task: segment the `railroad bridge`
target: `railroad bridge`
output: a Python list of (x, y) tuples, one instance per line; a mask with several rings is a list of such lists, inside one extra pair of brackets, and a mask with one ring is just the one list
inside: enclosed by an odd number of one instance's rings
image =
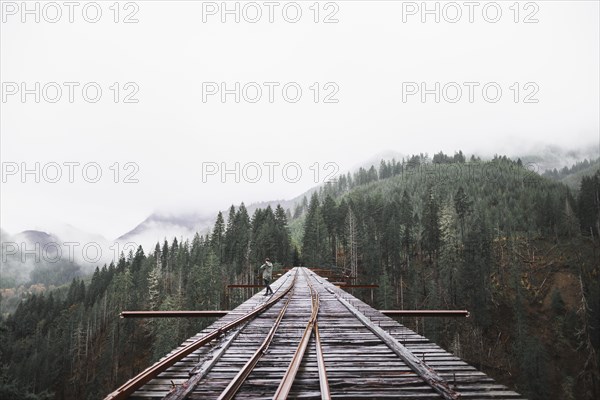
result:
[(271, 285), (274, 291), (273, 296), (263, 296), (263, 290), (184, 343), (162, 359), (109, 395), (105, 399), (262, 399), (308, 398), (313, 399), (344, 398), (459, 399), (523, 399), (520, 395), (495, 382), (488, 376), (387, 316), (369, 306), (306, 268), (293, 268)]

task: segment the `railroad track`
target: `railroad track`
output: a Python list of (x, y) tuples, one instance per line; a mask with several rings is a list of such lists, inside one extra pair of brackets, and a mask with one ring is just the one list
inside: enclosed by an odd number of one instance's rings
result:
[(520, 395), (494, 383), (490, 378), (433, 344), (306, 269), (295, 268), (273, 284), (276, 294), (265, 299), (260, 292), (252, 298), (111, 394), (106, 399), (140, 398), (193, 399), (262, 399), (309, 398), (319, 399), (340, 398), (396, 398), (441, 399), (479, 398), (520, 399)]

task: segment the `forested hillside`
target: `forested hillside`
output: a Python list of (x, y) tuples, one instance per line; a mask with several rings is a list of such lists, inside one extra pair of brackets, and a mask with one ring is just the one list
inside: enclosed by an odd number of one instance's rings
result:
[(600, 167), (600, 159), (593, 160), (589, 161), (585, 158), (583, 161), (575, 163), (570, 168), (566, 166), (559, 170), (555, 168), (551, 170), (547, 170), (541, 175), (558, 181), (559, 181), (576, 190), (579, 189), (581, 181), (584, 176), (592, 176)]
[(98, 399), (177, 346), (184, 340), (212, 322), (204, 319), (119, 320), (121, 310), (225, 309), (227, 305), (233, 306), (244, 300), (241, 293), (226, 299), (225, 284), (251, 282), (257, 274), (256, 264), (268, 255), (278, 261), (278, 265), (291, 263), (286, 215), (282, 208), (257, 209), (251, 219), (243, 204), (237, 210), (232, 207), (226, 226), (220, 212), (211, 235), (194, 237), (191, 241), (180, 242), (176, 239), (158, 245), (147, 255), (140, 246), (135, 254), (124, 255), (117, 263), (97, 269), (88, 285), (82, 280), (74, 279), (68, 288), (30, 297), (22, 302), (14, 313), (2, 321), (0, 348), (2, 367), (0, 381), (0, 399), (56, 398), (61, 399)]
[(430, 160), (422, 154), (403, 161), (382, 161), (380, 165), (348, 174), (326, 185), (292, 210), (264, 208), (249, 216), (243, 204), (230, 209), (227, 219), (219, 212), (211, 234), (182, 240), (174, 239), (121, 257), (117, 263), (97, 269), (90, 281), (75, 278), (69, 286), (24, 299), (15, 312), (0, 322), (0, 397), (10, 399), (98, 399), (211, 322), (203, 319), (119, 320), (121, 310), (226, 309), (244, 300), (244, 293), (226, 291), (227, 283), (252, 283), (256, 278), (257, 268), (266, 256), (277, 261), (276, 266), (300, 265), (334, 268), (356, 277), (356, 282), (377, 283), (375, 306), (382, 308), (467, 308), (473, 317), (465, 321), (433, 319), (405, 320), (408, 324), (471, 363), (534, 399), (593, 399), (599, 396), (598, 368), (600, 316), (599, 270), (600, 194), (600, 172), (583, 178), (578, 191), (528, 170), (522, 163), (501, 156), (485, 162), (473, 157), (469, 160), (460, 152), (451, 157), (439, 152)]
[(541, 177), (517, 162), (501, 157), (483, 163), (473, 158), (469, 162), (459, 153), (452, 157), (437, 153), (432, 164), (422, 156), (414, 157), (406, 163), (382, 162), (379, 168), (363, 169), (326, 187), (308, 203), (302, 231), (296, 240), (302, 244), (302, 259), (309, 265), (335, 264), (356, 271), (360, 282), (380, 284), (375, 301), (380, 308), (449, 309), (466, 308), (472, 312), (472, 321), (431, 320), (406, 321), (418, 330), (482, 369), (534, 399), (596, 398), (598, 394), (599, 294), (598, 232), (600, 227), (598, 194), (600, 173), (583, 178), (580, 191), (575, 195), (564, 185)]

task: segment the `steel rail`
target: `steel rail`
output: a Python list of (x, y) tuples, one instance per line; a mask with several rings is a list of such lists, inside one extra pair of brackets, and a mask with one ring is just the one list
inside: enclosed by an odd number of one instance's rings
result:
[(220, 340), (218, 345), (208, 354), (209, 358), (202, 363), (197, 365), (189, 372), (190, 378), (185, 382), (177, 386), (170, 391), (164, 399), (165, 400), (184, 400), (189, 394), (193, 392), (199, 383), (210, 371), (214, 367), (229, 348), (233, 342), (237, 337), (250, 322), (248, 321), (244, 323), (244, 324), (229, 332), (226, 337)]
[(379, 310), (381, 313), (390, 317), (464, 317), (466, 318), (471, 317), (469, 311), (465, 310)]
[(121, 318), (162, 318), (185, 317), (222, 317), (227, 315), (230, 311), (220, 310), (190, 311), (185, 310), (179, 311), (123, 311), (119, 314)]
[[(328, 381), (323, 352), (322, 348), (321, 339), (318, 327), (318, 311), (314, 327), (315, 341), (319, 378), (321, 397), (322, 400), (327, 400), (331, 399), (331, 395)], [(310, 278), (307, 273), (303, 270), (307, 276), (307, 280), (311, 289), (315, 291), (314, 287), (310, 281)], [(320, 301), (320, 296), (317, 300)]]
[(320, 334), (318, 328), (318, 323), (316, 323), (314, 328), (317, 359), (319, 376), (321, 396), (321, 400), (331, 399), (330, 390), (327, 375), (321, 342)]
[[(260, 346), (229, 384), (218, 397), (218, 400), (225, 400), (232, 399), (236, 394), (244, 382), (250, 374), (262, 356), (267, 350), (284, 315), (293, 296), (294, 290), (292, 287), (291, 292), (279, 313), (277, 318)], [(294, 282), (295, 282), (297, 273), (294, 277)]]
[(226, 332), (246, 321), (250, 320), (270, 307), (292, 290), (295, 284), (297, 275), (296, 270), (292, 283), (283, 291), (258, 307), (246, 314), (213, 331), (178, 350), (142, 372), (105, 397), (105, 400), (120, 400), (125, 399), (146, 383), (187, 355), (222, 335)]
[(452, 388), (449, 383), (423, 361), (417, 358), (413, 353), (400, 343), (391, 335), (380, 327), (376, 325), (362, 312), (355, 306), (332, 289), (326, 286), (323, 287), (332, 294), (368, 329), (372, 332), (389, 348), (404, 361), (407, 365), (412, 370), (435, 391), (441, 395), (444, 400), (456, 400), (462, 396)]
[(273, 398), (273, 399), (280, 400), (286, 399), (289, 394), (307, 348), (311, 336), (313, 331), (315, 332), (315, 342), (317, 357), (321, 395), (321, 399), (329, 399), (330, 395), (323, 355), (320, 341), (320, 337), (318, 334), (317, 321), (320, 301), (318, 292), (314, 288), (311, 283), (308, 275), (302, 268), (302, 271), (306, 278), (311, 294), (311, 316), (308, 322), (299, 344), (279, 386)]

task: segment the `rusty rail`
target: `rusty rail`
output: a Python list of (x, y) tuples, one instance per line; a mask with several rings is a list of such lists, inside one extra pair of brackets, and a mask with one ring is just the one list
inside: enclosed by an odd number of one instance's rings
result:
[(246, 321), (250, 320), (270, 307), (293, 289), (296, 279), (297, 273), (296, 271), (292, 282), (288, 288), (250, 312), (228, 323), (222, 327), (211, 332), (168, 356), (159, 362), (148, 368), (127, 382), (110, 394), (103, 400), (119, 400), (126, 399), (140, 387), (184, 357), (230, 330)]
[(229, 288), (263, 288), (266, 286), (263, 284), (230, 284), (225, 287)]
[(392, 317), (469, 317), (470, 315), (469, 311), (465, 310), (378, 310), (383, 314)]
[(306, 272), (302, 270), (307, 280), (311, 295), (311, 316), (308, 322), (299, 344), (279, 386), (273, 398), (279, 400), (285, 400), (289, 394), (305, 353), (309, 341), (313, 331), (316, 333), (315, 342), (318, 366), (321, 395), (321, 399), (329, 399), (330, 395), (326, 372), (320, 339), (317, 328), (317, 321), (320, 301), (318, 292), (314, 289)]
[(327, 400), (331, 399), (331, 395), (327, 375), (322, 347), (321, 339), (318, 327), (318, 308), (320, 303), (320, 299), (318, 293), (314, 288), (311, 282), (310, 283), (310, 278), (306, 272), (304, 271), (311, 291), (315, 294), (316, 298), (316, 304), (317, 310), (315, 313), (315, 322), (314, 326), (315, 342), (317, 360), (320, 386), (321, 398), (323, 400)]
[(351, 288), (349, 289), (356, 288), (366, 288), (370, 289), (379, 288), (379, 285), (375, 284), (347, 284), (343, 282), (330, 282), (333, 284), (341, 288)]
[(184, 317), (222, 317), (227, 315), (230, 311), (222, 310), (209, 310), (205, 311), (123, 311), (119, 314), (121, 318), (161, 318)]
[(318, 328), (318, 323), (316, 323), (314, 328), (316, 348), (317, 359), (319, 376), (321, 396), (322, 400), (326, 400), (331, 399), (331, 396), (327, 376), (323, 352), (321, 344), (321, 339), (320, 334)]
[(446, 400), (456, 400), (460, 398), (460, 393), (456, 392), (445, 379), (444, 379), (435, 371), (422, 360), (418, 359), (413, 353), (400, 343), (391, 335), (380, 327), (376, 325), (365, 315), (352, 304), (329, 287), (324, 288), (335, 296), (360, 322), (377, 336), (397, 355), (422, 379)]
[[(278, 316), (261, 345), (255, 352), (247, 363), (242, 368), (220, 395), (217, 400), (224, 400), (233, 399), (239, 389), (250, 374), (262, 356), (267, 350), (284, 315), (293, 296), (293, 288), (290, 294)], [(294, 283), (296, 278), (297, 273), (294, 278)]]

